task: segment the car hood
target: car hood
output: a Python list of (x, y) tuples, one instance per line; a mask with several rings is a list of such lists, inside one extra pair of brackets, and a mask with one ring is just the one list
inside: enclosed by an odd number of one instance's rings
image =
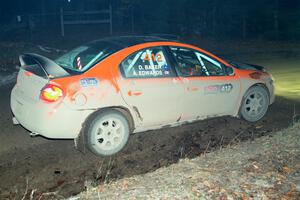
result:
[(245, 70), (253, 70), (264, 71), (265, 73), (265, 68), (261, 66), (252, 64), (242, 63), (234, 61), (228, 61), (231, 65), (238, 69)]

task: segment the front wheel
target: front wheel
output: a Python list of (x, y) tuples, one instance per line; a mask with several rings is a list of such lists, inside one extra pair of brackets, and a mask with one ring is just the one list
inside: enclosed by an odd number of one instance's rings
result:
[(250, 122), (255, 122), (261, 119), (266, 113), (268, 109), (269, 103), (269, 95), (266, 89), (260, 86), (254, 86), (249, 89), (245, 94), (242, 103), (240, 112), (243, 119)]
[(129, 124), (127, 119), (124, 115), (117, 111), (113, 110), (107, 110), (109, 111), (100, 112), (92, 117), (87, 123), (85, 134), (87, 145), (90, 150), (97, 155), (104, 156), (109, 156), (115, 154), (121, 150), (126, 144), (128, 140), (129, 136)]

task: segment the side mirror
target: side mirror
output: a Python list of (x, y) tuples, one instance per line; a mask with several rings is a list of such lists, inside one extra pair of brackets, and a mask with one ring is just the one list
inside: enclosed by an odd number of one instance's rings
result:
[(234, 71), (232, 67), (229, 67), (225, 66), (225, 71), (228, 76), (234, 76), (235, 75)]

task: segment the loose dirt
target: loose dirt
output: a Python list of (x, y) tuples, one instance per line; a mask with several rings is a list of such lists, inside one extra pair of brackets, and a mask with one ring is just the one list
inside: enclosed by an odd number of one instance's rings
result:
[(20, 198), (25, 194), (29, 199), (31, 192), (36, 199), (44, 194), (55, 193), (56, 197), (67, 197), (78, 193), (85, 189), (87, 184), (96, 185), (102, 182), (138, 174), (143, 174), (177, 162), (181, 158), (193, 158), (205, 152), (209, 152), (244, 140), (252, 140), (261, 136), (268, 135), (277, 130), (283, 129), (291, 124), (293, 120), (294, 113), (300, 113), (300, 107), (299, 103), (280, 98), (271, 107), (266, 117), (258, 123), (252, 124), (239, 119), (228, 117), (223, 117), (201, 121), (191, 124), (173, 128), (168, 128), (156, 131), (150, 131), (140, 134), (132, 135), (126, 147), (122, 152), (115, 156), (103, 158), (97, 157), (87, 151), (84, 154), (76, 150), (73, 145), (73, 141), (67, 140), (47, 140), (40, 137), (34, 138), (30, 138), (27, 131), (18, 126), (11, 126), (11, 119), (12, 115), (9, 111), (9, 100), (8, 96), (10, 88), (1, 89), (1, 94), (6, 94), (1, 100), (1, 116), (0, 120), (2, 132), (1, 134), (0, 175), (0, 199), (7, 199)]
[[(30, 199), (31, 195), (34, 199), (65, 198), (79, 193), (87, 187), (91, 185), (95, 186), (100, 183), (153, 171), (161, 167), (169, 166), (182, 158), (194, 158), (202, 154), (214, 151), (221, 148), (247, 140), (253, 140), (262, 136), (269, 135), (276, 131), (290, 126), (300, 113), (300, 104), (298, 95), (292, 100), (278, 96), (275, 103), (270, 107), (266, 117), (256, 124), (248, 123), (240, 119), (229, 117), (223, 117), (200, 121), (195, 123), (173, 128), (169, 128), (132, 135), (125, 149), (115, 156), (102, 158), (97, 157), (87, 151), (83, 153), (76, 150), (72, 140), (50, 140), (40, 137), (30, 138), (29, 133), (20, 126), (13, 126), (11, 120), (12, 116), (9, 106), (9, 96), (12, 85), (0, 88), (0, 182), (0, 199), (19, 199), (23, 197)], [(252, 54), (248, 54), (248, 59), (252, 58)], [(280, 78), (280, 71), (276, 73)], [(286, 58), (283, 62), (289, 62)]]
[(241, 199), (245, 200), (254, 199), (277, 199), (296, 200), (300, 198), (300, 123), (296, 123), (293, 127), (290, 127), (279, 132), (274, 132), (272, 137), (266, 136), (246, 141), (223, 148), (210, 153), (204, 154), (193, 159), (181, 159), (178, 163), (162, 168), (150, 173), (130, 177), (111, 182), (94, 187), (88, 187), (86, 191), (73, 198), (88, 199), (146, 199), (199, 199), (203, 200), (216, 199), (222, 200), (229, 199)]

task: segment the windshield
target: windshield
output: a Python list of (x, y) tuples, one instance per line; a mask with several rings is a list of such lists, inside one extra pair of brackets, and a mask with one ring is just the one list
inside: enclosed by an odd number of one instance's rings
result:
[(120, 46), (110, 43), (106, 41), (96, 41), (78, 47), (74, 49), (63, 55), (55, 60), (56, 63), (62, 67), (73, 71), (82, 72), (87, 70), (108, 56), (114, 53), (120, 49)]

